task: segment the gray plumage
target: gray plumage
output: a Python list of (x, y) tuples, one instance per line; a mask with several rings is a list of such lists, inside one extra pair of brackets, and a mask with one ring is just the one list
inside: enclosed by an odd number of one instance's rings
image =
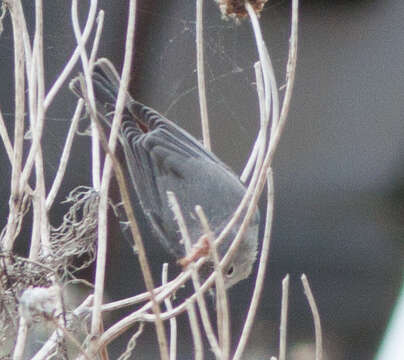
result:
[[(245, 187), (231, 170), (212, 153), (208, 151), (190, 134), (154, 110), (134, 100), (128, 93), (119, 138), (125, 157), (125, 166), (130, 176), (130, 184), (134, 187), (145, 215), (164, 248), (178, 260), (186, 255), (177, 224), (167, 198), (167, 191), (174, 192), (181, 207), (192, 242), (196, 243), (203, 234), (200, 223), (194, 211), (196, 205), (201, 205), (208, 219), (211, 229), (218, 235), (234, 213), (246, 191)], [(95, 65), (92, 77), (98, 115), (109, 123), (113, 114), (110, 110), (114, 108), (119, 87), (119, 77), (113, 65), (107, 59), (100, 59)], [(249, 276), (256, 258), (259, 217), (257, 210), (232, 260), (224, 271), (226, 288)], [(233, 228), (217, 250), (221, 259), (231, 244), (240, 223)], [(75, 78), (71, 84), (71, 88), (78, 96), (83, 97), (79, 79)]]

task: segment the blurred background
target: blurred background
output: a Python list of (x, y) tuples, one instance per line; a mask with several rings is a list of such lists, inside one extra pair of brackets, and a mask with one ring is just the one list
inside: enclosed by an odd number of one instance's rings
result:
[[(301, 0), (297, 74), (289, 119), (275, 158), (275, 208), (270, 260), (264, 293), (245, 359), (262, 359), (277, 354), (281, 281), (288, 272), (291, 276), (290, 312), (288, 328), (289, 359), (312, 359), (313, 322), (300, 282), (300, 274), (307, 273), (318, 305), (324, 330), (326, 359), (371, 359), (378, 348), (402, 280), (404, 257), (404, 128), (402, 116), (404, 104), (404, 3), (400, 0)], [(137, 99), (161, 112), (200, 139), (201, 135), (195, 71), (195, 1), (140, 0), (138, 8), (136, 46), (131, 91)], [(209, 118), (211, 126), (213, 151), (238, 173), (243, 168), (258, 126), (258, 108), (253, 65), (258, 58), (248, 20), (237, 25), (230, 21), (223, 21), (214, 1), (205, 1), (205, 47)], [(60, 0), (45, 3), (45, 61), (48, 87), (52, 84), (74, 46), (74, 39), (71, 28), (69, 2)], [(143, 289), (140, 270), (128, 244), (123, 240), (115, 223), (111, 221), (111, 239), (108, 268), (107, 292), (110, 299), (118, 299), (135, 294)], [(279, 87), (284, 84), (290, 26), (290, 1), (269, 0), (261, 16), (261, 23), (276, 72)], [(43, 138), (48, 185), (53, 178), (76, 100), (66, 86), (49, 113)], [(101, 0), (98, 5), (105, 11), (105, 24), (99, 55), (108, 57), (121, 69), (128, 2)], [(0, 40), (0, 104), (11, 132), (13, 125), (12, 30), (7, 16)], [(76, 186), (90, 183), (89, 137), (77, 137), (59, 201)], [(233, 336), (237, 340), (253, 285), (248, 279), (230, 290)], [(0, 226), (6, 223), (10, 168), (2, 144), (0, 158), (3, 175), (0, 181)], [(149, 326), (148, 333), (139, 339), (136, 353), (139, 359), (156, 359), (157, 353), (153, 332)], [(162, 261), (168, 260), (154, 239), (147, 237), (147, 248), (154, 264), (155, 280), (159, 279)], [(185, 325), (180, 332), (179, 359), (190, 359), (192, 350)], [(110, 346), (112, 359), (123, 351), (128, 337), (123, 337)], [(62, 204), (54, 207), (52, 223), (57, 226), (67, 206)], [(23, 252), (30, 230), (28, 216), (18, 250)], [(26, 13), (33, 28), (33, 4), (24, 4)], [(87, 10), (87, 4), (80, 3), (83, 16)], [(91, 269), (82, 275), (92, 279)], [(124, 314), (115, 314), (111, 321)]]

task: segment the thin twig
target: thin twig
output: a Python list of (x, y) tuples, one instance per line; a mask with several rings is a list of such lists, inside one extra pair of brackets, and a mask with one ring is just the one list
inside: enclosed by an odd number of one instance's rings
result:
[(62, 183), (68, 162), (69, 157), (71, 152), (73, 141), (80, 118), (84, 103), (82, 99), (80, 99), (76, 107), (66, 139), (62, 154), (59, 161), (59, 166), (54, 180), (51, 188), (46, 199), (46, 207), (48, 211), (52, 206), (56, 196)]
[[(292, 9), (292, 25), (288, 63), (287, 68), (287, 84), (280, 117), (276, 127), (271, 133), (269, 146), (266, 154), (258, 181), (257, 188), (258, 191), (254, 194), (253, 198), (257, 196), (262, 191), (262, 187), (265, 177), (264, 171), (268, 170), (270, 166), (282, 132), (285, 124), (290, 102), (294, 81), (294, 77), (296, 64), (297, 42), (297, 24), (298, 4), (298, 0), (293, 0)], [(259, 25), (257, 17), (250, 4), (246, 2), (246, 7), (249, 13), (255, 33), (260, 33)], [(268, 52), (267, 51), (261, 36), (257, 36), (257, 48), (263, 47), (259, 51), (262, 64), (271, 64), (265, 60), (263, 54), (267, 57)], [(263, 65), (263, 70), (264, 84), (266, 81), (266, 77), (270, 76), (264, 69), (264, 65)], [(272, 86), (272, 88), (268, 87), (265, 91), (271, 90), (272, 93), (278, 89)], [(272, 118), (272, 122), (277, 114), (273, 113)], [(271, 84), (270, 80), (267, 84)], [(271, 175), (267, 180), (270, 180)]]
[(82, 356), (87, 360), (92, 360), (87, 354), (85, 350), (77, 339), (64, 327), (59, 325), (57, 321), (54, 321), (56, 327), (57, 325), (57, 331), (61, 332), (60, 333), (58, 337), (60, 338), (63, 334), (65, 338), (70, 341)]
[[(223, 352), (219, 345), (210, 320), (204, 295), (204, 291), (202, 293), (198, 273), (193, 262), (189, 266), (191, 270), (193, 284), (202, 321), (207, 338), (217, 359), (223, 359)], [(174, 193), (170, 191), (167, 191), (167, 197), (176, 220), (184, 243), (186, 254), (190, 254), (192, 247), (188, 230), (181, 210), (176, 197)]]
[[(33, 59), (30, 59), (30, 68), (27, 69), (28, 91), (29, 118), (30, 122), (31, 142), (30, 152), (22, 172), (20, 180), (20, 191), (27, 182), (31, 172), (32, 166), (34, 162), (34, 157), (36, 154), (32, 150), (39, 147), (38, 134), (40, 139), (40, 126), (36, 127), (37, 111), (37, 107), (38, 103), (37, 98), (37, 94), (38, 90), (37, 85), (37, 74), (35, 70), (37, 58), (38, 46), (38, 35), (35, 31), (33, 54)], [(32, 202), (33, 202), (33, 216), (30, 247), (30, 259), (36, 259), (37, 255), (39, 254), (41, 237), (40, 226), (40, 210), (39, 197), (34, 195)], [(36, 30), (38, 30), (38, 23), (36, 20)], [(38, 186), (38, 178), (37, 180), (36, 187)], [(37, 11), (35, 16), (38, 16)]]
[[(31, 66), (28, 70), (28, 81), (30, 118), (30, 122), (32, 137), (32, 141), (26, 162), (22, 171), (20, 180), (19, 181), (20, 193), (24, 189), (29, 178), (35, 161), (39, 153), (42, 153), (41, 144), (41, 139), (44, 126), (45, 110), (43, 105), (44, 99), (44, 80), (43, 45), (43, 8), (41, 0), (36, 0), (35, 5), (35, 31), (33, 51), (33, 60), (30, 62)], [(39, 176), (39, 181), (44, 181), (44, 178)], [(36, 163), (36, 168), (38, 169), (38, 163)]]
[[(235, 212), (233, 217), (222, 231), (217, 240), (218, 243), (223, 240), (226, 235), (234, 225), (241, 214), (243, 208), (249, 203), (247, 213), (244, 218), (237, 235), (227, 253), (221, 262), (225, 265), (231, 260), (238, 246), (252, 216), (265, 183), (267, 171), (270, 167), (282, 133), (285, 126), (291, 98), (294, 81), (296, 63), (297, 45), (297, 20), (298, 0), (293, 0), (292, 7), (292, 25), (289, 54), (287, 69), (287, 78), (286, 89), (281, 112), (278, 124), (271, 134), (268, 148), (258, 177), (257, 184), (251, 181), (243, 198), (238, 208)], [(260, 31), (257, 16), (249, 3), (246, 3), (246, 7), (249, 13), (251, 19), (258, 23), (258, 27), (254, 27), (254, 31)], [(264, 42), (260, 42), (257, 46), (265, 46)]]
[[(103, 304), (102, 307), (102, 311), (105, 312), (114, 311), (119, 310), (119, 309), (150, 300), (150, 293), (146, 291), (146, 292), (127, 298), (109, 303)], [(167, 287), (167, 284), (164, 286), (158, 287), (154, 289), (153, 293), (157, 294)], [(167, 283), (169, 284), (172, 282)]]
[(256, 40), (257, 49), (259, 54), (260, 62), (262, 67), (265, 92), (265, 98), (266, 116), (269, 117), (271, 108), (271, 101), (272, 103), (272, 121), (271, 134), (276, 127), (277, 127), (279, 118), (279, 100), (278, 89), (274, 69), (265, 44), (260, 27), (257, 14), (249, 2), (246, 2), (245, 6), (250, 18)]
[[(279, 139), (284, 127), (292, 93), (294, 74), (296, 63), (297, 35), (297, 1), (293, 1), (292, 26), (288, 66), (288, 70), (289, 76), (287, 77), (286, 88), (281, 114), (278, 125), (275, 131), (271, 134), (271, 138), (275, 137), (276, 140), (271, 142), (265, 155), (256, 183), (250, 183), (246, 194), (239, 206), (233, 218), (218, 237), (217, 242), (225, 237), (228, 232), (234, 225), (247, 203), (250, 203), (249, 208), (243, 222), (240, 230), (245, 229), (248, 225), (249, 218), (253, 215), (255, 207), (264, 186), (267, 174), (273, 158)], [(151, 303), (147, 303), (141, 308), (115, 324), (104, 333), (99, 340), (101, 344), (106, 344), (117, 336), (139, 319), (146, 321), (154, 321), (155, 317), (146, 313), (151, 307)], [(160, 301), (173, 292), (180, 286), (186, 282), (191, 273), (190, 269), (181, 274), (156, 296), (156, 301)], [(181, 313), (186, 310), (186, 304), (181, 304), (169, 312), (162, 314), (162, 319), (168, 319)], [(214, 281), (214, 274), (212, 274), (201, 287), (202, 292), (211, 286)], [(194, 265), (197, 267), (201, 266), (205, 259), (201, 259)], [(197, 296), (193, 294), (188, 301), (195, 301)], [(221, 265), (223, 266), (226, 259), (222, 258)]]
[[(99, 343), (103, 345), (107, 344), (125, 331), (137, 321), (145, 321), (152, 322), (156, 321), (155, 315), (147, 313), (152, 308), (152, 302), (150, 301), (139, 309), (111, 326), (99, 339)], [(163, 301), (166, 297), (171, 295), (188, 281), (192, 273), (192, 269), (187, 269), (181, 273), (178, 277), (169, 283), (168, 283), (166, 287), (160, 289), (159, 293), (155, 295), (155, 301), (159, 302)], [(186, 303), (184, 302), (173, 309), (172, 311), (163, 313), (161, 315), (162, 320), (167, 320), (180, 314), (186, 310)], [(203, 293), (209, 289), (213, 284), (215, 280), (215, 274), (212, 274), (201, 286), (200, 291)], [(203, 258), (194, 263), (194, 267), (199, 268), (207, 260)], [(195, 302), (197, 299), (197, 295), (195, 292), (187, 301)], [(145, 295), (140, 295), (144, 299)]]
[[(54, 331), (52, 335), (49, 337), (47, 341), (31, 360), (42, 360), (46, 359), (49, 355), (55, 348), (57, 344), (59, 336), (58, 332), (60, 331), (59, 327), (58, 329)], [(78, 317), (87, 312), (88, 307), (90, 306), (93, 301), (93, 295), (90, 295), (74, 310), (72, 316), (77, 316)]]
[[(170, 319), (170, 360), (176, 360), (177, 358), (177, 324), (176, 317), (174, 317)], [(162, 286), (166, 285), (168, 281), (168, 264), (164, 262), (163, 266), (162, 275)], [(164, 302), (167, 310), (171, 311), (173, 308), (170, 297), (164, 298)]]
[(298, 0), (292, 0), (292, 12), (291, 31), (289, 51), (287, 67), (286, 72), (286, 86), (285, 93), (281, 110), (278, 124), (276, 128), (273, 133), (271, 132), (270, 148), (268, 154), (268, 158), (271, 159), (276, 149), (280, 139), (283, 129), (285, 125), (287, 116), (290, 108), (290, 104), (293, 88), (296, 69), (297, 53), (298, 29)]
[(281, 312), (280, 329), (279, 352), (279, 360), (286, 360), (286, 350), (287, 328), (288, 305), (289, 297), (289, 274), (287, 274), (282, 282), (282, 295)]
[(19, 209), (18, 204), (20, 199), (19, 182), (21, 173), (23, 150), (25, 103), (24, 49), (22, 23), (23, 16), (17, 3), (13, 1), (8, 3), (12, 21), (14, 45), (14, 70), (15, 92), (15, 110), (13, 154), (11, 181), (11, 191), (9, 203), (9, 213), (6, 232), (3, 244), (3, 250), (8, 251), (12, 249), (16, 235), (17, 221), (18, 213)]
[(258, 143), (259, 137), (259, 135), (258, 135), (255, 142), (250, 155), (247, 160), (247, 162), (240, 176), (240, 180), (244, 183), (246, 182), (256, 162), (258, 151), (259, 141)]
[(31, 67), (31, 62), (33, 57), (31, 48), (30, 39), (28, 32), (26, 21), (21, 1), (17, 1), (16, 6), (18, 7), (18, 11), (21, 15), (21, 30), (23, 35), (24, 49), (25, 55), (26, 69), (27, 77), (28, 75), (29, 70)]
[[(56, 328), (55, 333), (58, 335), (59, 339), (63, 336), (72, 343), (83, 357), (87, 360), (91, 360), (82, 345), (76, 338), (67, 328), (67, 321), (63, 303), (62, 290), (58, 285), (55, 291), (57, 291), (56, 310), (56, 314), (59, 314), (59, 319), (53, 317), (53, 322)], [(86, 298), (85, 302), (88, 300)]]
[[(41, 140), (45, 119), (45, 112), (43, 104), (45, 93), (45, 77), (43, 53), (43, 4), (42, 0), (36, 0), (35, 5), (35, 19), (36, 24), (33, 55), (34, 59), (33, 63), (35, 67), (35, 73), (32, 79), (36, 88), (34, 100), (36, 103), (34, 117), (31, 121), (31, 125), (33, 136), (30, 152), (32, 151), (35, 157), (35, 166), (36, 184), (34, 201), (38, 201), (39, 214), (40, 244), (43, 249), (50, 249), (49, 232), (49, 225), (48, 216), (45, 204), (46, 199), (45, 180), (43, 153), (41, 144)], [(35, 243), (32, 241), (30, 251), (30, 258), (38, 259), (40, 247), (35, 249)], [(26, 168), (29, 167), (29, 155), (24, 168), (20, 188), (21, 192), (25, 186), (23, 176)], [(29, 94), (30, 98), (33, 95)]]
[(322, 360), (323, 351), (322, 338), (322, 333), (320, 317), (318, 309), (307, 278), (305, 274), (302, 274), (301, 279), (302, 284), (304, 288), (304, 292), (308, 301), (313, 316), (315, 331), (315, 354), (316, 352), (315, 359), (318, 360)]
[[(298, 0), (293, 0), (292, 9), (292, 24), (288, 63), (287, 68), (287, 84), (280, 117), (275, 128), (271, 132), (270, 137), (270, 141), (263, 163), (257, 183), (256, 191), (254, 192), (252, 202), (259, 197), (262, 190), (265, 179), (266, 172), (269, 171), (273, 157), (286, 121), (288, 111), (293, 88), (296, 63), (297, 43), (297, 24), (298, 4)], [(267, 84), (265, 91), (266, 98), (271, 91), (273, 103), (272, 123), (277, 115), (276, 112), (277, 105), (273, 98), (277, 91), (275, 86), (270, 86), (272, 75), (268, 73), (273, 72), (266, 47), (263, 41), (257, 17), (250, 4), (246, 2), (246, 7), (252, 22), (257, 41), (257, 47), (259, 48), (260, 60), (263, 71), (264, 84)], [(273, 182), (272, 177), (272, 172), (268, 176), (268, 181)], [(240, 348), (240, 357), (244, 346)], [(261, 115), (262, 115), (261, 102), (260, 100)], [(239, 344), (243, 344), (241, 338)], [(272, 188), (272, 184), (268, 187)], [(270, 110), (266, 108), (267, 112)]]
[[(62, 86), (70, 74), (77, 62), (79, 58), (80, 54), (80, 45), (78, 44), (66, 65), (64, 67), (62, 73), (58, 77), (47, 94), (44, 102), (44, 106), (45, 110), (49, 107), (52, 102)], [(83, 47), (86, 43), (93, 28), (96, 17), (96, 13), (97, 1), (91, 1), (85, 26), (80, 38), (83, 45)]]
[[(150, 269), (136, 219), (131, 206), (130, 197), (121, 166), (113, 153), (110, 149), (106, 140), (106, 138), (98, 119), (96, 119), (99, 132), (101, 136), (101, 143), (105, 152), (111, 160), (119, 188), (123, 205), (126, 212), (132, 235), (135, 243), (134, 247), (135, 247), (139, 256), (139, 260), (148, 293), (146, 297), (150, 297), (151, 301), (144, 306), (143, 309), (147, 308), (148, 309), (153, 308), (153, 312), (159, 316), (149, 314), (153, 319), (157, 326), (160, 320), (160, 312), (158, 303), (164, 299), (167, 294), (157, 300), (155, 295), (156, 291), (152, 289), (154, 287)], [(97, 353), (97, 349), (104, 346), (118, 336), (134, 323), (132, 321), (132, 315), (128, 318), (123, 319), (124, 325), (122, 326), (121, 320), (117, 326), (114, 326), (103, 333), (95, 345), (93, 351)], [(163, 335), (165, 338), (164, 329), (161, 321), (161, 327), (159, 331), (163, 331)], [(164, 343), (160, 343), (163, 348), (167, 349)], [(145, 297), (143, 293), (140, 298)]]
[[(168, 295), (166, 291), (165, 293), (157, 299), (156, 292), (153, 288), (153, 282), (145, 251), (139, 230), (130, 201), (130, 197), (122, 169), (114, 154), (110, 150), (106, 141), (105, 135), (102, 130), (101, 125), (97, 122), (101, 136), (100, 140), (104, 150), (111, 159), (122, 200), (131, 230), (132, 236), (134, 238), (136, 250), (139, 255), (139, 259), (147, 290), (152, 283), (151, 289), (146, 296), (152, 300), (142, 307), (142, 311), (152, 309), (156, 315), (149, 314), (150, 316), (146, 321), (151, 321), (157, 323), (163, 319), (160, 316), (160, 312), (158, 303), (162, 301)], [(129, 328), (133, 323), (143, 319), (137, 317), (139, 312), (135, 312), (135, 315), (131, 315), (123, 319), (104, 332), (94, 346), (94, 352), (107, 344)], [(174, 288), (176, 289), (187, 280), (180, 279), (180, 284)], [(174, 287), (169, 287), (172, 294)], [(139, 296), (144, 299), (145, 294)], [(138, 320), (133, 321), (134, 317)], [(143, 272), (144, 266), (146, 270)]]
[[(264, 156), (266, 147), (266, 139), (267, 129), (269, 122), (265, 105), (265, 93), (263, 85), (262, 72), (261, 73), (260, 63), (256, 63), (255, 66), (257, 82), (257, 89), (260, 107), (260, 130), (256, 140), (257, 152), (257, 157), (253, 174), (249, 184), (247, 190), (233, 216), (217, 238), (216, 243), (220, 244), (228, 233), (234, 226), (244, 211), (247, 206), (247, 211), (237, 234), (221, 263), (225, 267), (233, 256), (237, 249), (249, 224), (251, 218), (254, 214), (266, 177), (266, 172), (263, 167)], [(246, 176), (249, 174), (243, 173), (242, 175)], [(247, 180), (244, 177), (242, 181)]]
[(197, 64), (197, 68), (198, 90), (200, 107), (201, 119), (202, 131), (203, 143), (206, 149), (211, 150), (211, 144), (209, 128), (208, 111), (207, 107), (206, 92), (205, 76), (204, 65), (204, 54), (203, 31), (203, 0), (197, 0), (196, 7), (196, 42)]
[(222, 358), (225, 360), (229, 358), (230, 348), (230, 325), (229, 306), (227, 294), (225, 286), (222, 267), (220, 265), (220, 260), (217, 251), (215, 239), (209, 225), (208, 220), (201, 206), (197, 205), (195, 209), (201, 223), (204, 232), (207, 237), (211, 251), (214, 266), (214, 270), (216, 274), (216, 294), (217, 314), (218, 332), (220, 344), (223, 353)]
[(126, 351), (116, 360), (128, 360), (130, 357), (132, 353), (135, 348), (137, 343), (137, 339), (139, 338), (143, 331), (144, 327), (144, 323), (142, 321), (139, 325), (139, 327), (137, 330), (130, 339), (127, 346)]
[(267, 204), (265, 226), (265, 231), (263, 240), (255, 286), (250, 305), (245, 322), (236, 351), (233, 357), (233, 360), (241, 359), (243, 353), (253, 326), (256, 313), (258, 309), (258, 305), (260, 300), (264, 283), (269, 254), (273, 219), (274, 197), (274, 188), (272, 171), (268, 174), (267, 197)]
[(26, 341), (27, 337), (28, 327), (25, 318), (21, 315), (19, 318), (19, 323), (17, 339), (13, 355), (13, 360), (22, 360), (23, 358)]
[(193, 302), (187, 302), (186, 305), (191, 331), (194, 347), (195, 360), (202, 360), (203, 358), (203, 346), (202, 339), (200, 331), (194, 304)]
[[(92, 81), (92, 68), (90, 67), (86, 49), (82, 40), (82, 34), (80, 28), (78, 17), (78, 0), (72, 0), (72, 20), (73, 28), (79, 51), (87, 89), (88, 105), (91, 108), (90, 115), (96, 114), (96, 109), (94, 91)], [(100, 191), (100, 173), (101, 165), (99, 141), (99, 134), (94, 120), (92, 118), (91, 125), (91, 144), (92, 152), (91, 150), (92, 158), (92, 176), (93, 186), (96, 191)], [(94, 13), (95, 12), (97, 0), (91, 0), (92, 5), (90, 8), (90, 12), (93, 8)]]
[[(262, 164), (262, 159), (266, 146), (267, 131), (269, 122), (268, 111), (267, 113), (265, 98), (265, 94), (263, 77), (262, 66), (260, 62), (256, 62), (254, 65), (258, 99), (259, 100), (260, 120), (260, 127), (252, 152), (242, 173), (239, 179), (244, 183), (250, 175), (254, 165), (258, 169)], [(261, 158), (259, 160), (259, 153), (261, 154)]]
[[(107, 157), (105, 161), (101, 190), (100, 206), (107, 203), (108, 190), (113, 162), (113, 153), (118, 137), (123, 109), (126, 104), (126, 97), (131, 70), (135, 27), (136, 8), (137, 0), (131, 0), (129, 4), (129, 10), (124, 61), (119, 90), (115, 107), (108, 147)], [(155, 300), (153, 292), (154, 285), (143, 244), (135, 218), (130, 203), (130, 198), (121, 169), (117, 161), (114, 161), (114, 168), (121, 195), (130, 225), (135, 244), (137, 250), (146, 288), (151, 294), (153, 312), (156, 314), (156, 328), (161, 358), (164, 360), (169, 360), (167, 342), (162, 321), (159, 316), (160, 312), (159, 304)], [(101, 317), (101, 309), (103, 289), (103, 285), (105, 273), (106, 235), (106, 227), (107, 223), (106, 210), (99, 212), (99, 237), (105, 237), (101, 242), (102, 247), (100, 249), (100, 242), (97, 252), (96, 285), (96, 290), (94, 302), (92, 325), (92, 332), (96, 334)]]
[[(46, 201), (46, 207), (48, 211), (53, 204), (54, 201), (62, 182), (68, 162), (74, 138), (84, 103), (82, 99), (80, 99), (76, 107), (71, 123), (68, 134), (66, 138), (65, 145), (59, 162), (59, 166), (53, 183), (51, 189), (48, 194)], [(95, 37), (91, 53), (90, 60), (90, 67), (92, 67), (96, 56), (102, 31), (103, 25), (104, 15), (104, 11), (100, 10), (98, 14), (97, 21), (97, 28)], [(82, 37), (83, 40), (84, 33)]]
[(4, 145), (9, 159), (11, 163), (12, 163), (14, 155), (13, 154), (13, 148), (10, 139), (8, 135), (7, 128), (6, 129), (4, 118), (1, 109), (0, 110), (0, 135), (2, 139)]
[(93, 44), (92, 49), (90, 56), (89, 65), (89, 66), (91, 70), (97, 57), (98, 50), (102, 32), (104, 23), (104, 11), (100, 10), (96, 19), (97, 23), (97, 26)]

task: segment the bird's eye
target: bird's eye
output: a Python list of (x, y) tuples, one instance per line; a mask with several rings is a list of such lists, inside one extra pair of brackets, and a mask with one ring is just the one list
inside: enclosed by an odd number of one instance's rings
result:
[(228, 277), (232, 277), (234, 273), (234, 266), (233, 264), (229, 266), (226, 272), (226, 276)]

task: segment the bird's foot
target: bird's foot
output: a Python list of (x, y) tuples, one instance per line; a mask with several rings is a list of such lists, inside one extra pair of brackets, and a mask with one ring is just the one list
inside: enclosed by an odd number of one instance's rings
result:
[(191, 249), (190, 253), (184, 257), (178, 260), (177, 263), (183, 267), (184, 269), (191, 263), (205, 256), (209, 255), (210, 248), (210, 244), (207, 235), (202, 235), (198, 240)]

